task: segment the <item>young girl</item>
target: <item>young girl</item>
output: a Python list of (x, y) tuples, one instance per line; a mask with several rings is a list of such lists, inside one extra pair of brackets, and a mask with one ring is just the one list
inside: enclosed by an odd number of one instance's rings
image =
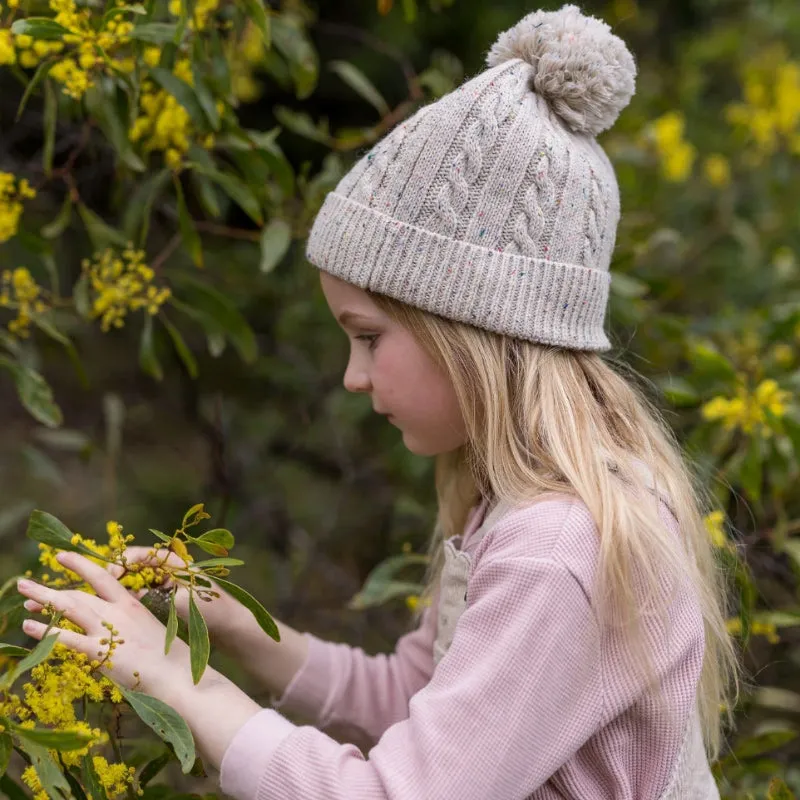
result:
[[(226, 595), (203, 608), (218, 644), (239, 655), (275, 696), (274, 707), (310, 717), (317, 726), (295, 726), (273, 708), (262, 709), (213, 668), (193, 687), (184, 643), (163, 654), (164, 627), (104, 569), (70, 552), (59, 558), (94, 585), (99, 597), (21, 583), (33, 611), (50, 600), (87, 633), (61, 632), (64, 644), (93, 654), (109, 620), (126, 642), (115, 653), (113, 677), (156, 695), (186, 718), (208, 763), (221, 769), (221, 789), (237, 800), (517, 800), (550, 798), (656, 800), (719, 797), (707, 763), (720, 747), (720, 715), (736, 665), (724, 623), (723, 595), (693, 484), (668, 429), (644, 398), (597, 353), (611, 347), (603, 328), (619, 203), (614, 171), (594, 137), (612, 124), (634, 91), (635, 64), (624, 44), (602, 23), (567, 5), (558, 12), (533, 12), (500, 37), (488, 55), (488, 69), (398, 126), (355, 166), (327, 198), (310, 235), (308, 257), (318, 268), (331, 311), (352, 340), (345, 387), (369, 394), (374, 409), (398, 428), (411, 452), (437, 457), (439, 510), (425, 609), (417, 628), (399, 641), (395, 654), (375, 656), (281, 626), (282, 642), (275, 643)], [(374, 744), (367, 754), (322, 732), (332, 724)], [(40, 638), (45, 625), (28, 620), (25, 630)]]

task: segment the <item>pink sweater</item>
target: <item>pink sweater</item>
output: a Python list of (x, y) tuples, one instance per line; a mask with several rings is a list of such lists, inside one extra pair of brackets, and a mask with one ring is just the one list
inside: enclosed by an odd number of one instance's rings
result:
[[(694, 597), (680, 587), (673, 596), (667, 620), (647, 619), (646, 642), (663, 687), (661, 697), (646, 691), (630, 666), (618, 633), (599, 627), (593, 608), (593, 580), (598, 554), (597, 530), (583, 502), (557, 495), (529, 506), (494, 510), (487, 521), (485, 502), (473, 511), (463, 536), (448, 540), (448, 562), (438, 602), (425, 611), (420, 626), (400, 639), (393, 654), (370, 656), (357, 648), (326, 642), (308, 633), (309, 657), (276, 705), (314, 720), (316, 727), (294, 725), (272, 708), (257, 713), (237, 733), (224, 756), (220, 779), (223, 792), (238, 800), (550, 800), (569, 798), (580, 800), (702, 800), (719, 797), (702, 747), (695, 701), (704, 648), (702, 620)], [(375, 742), (366, 757), (354, 745), (340, 744), (320, 730), (334, 723), (354, 727)]]

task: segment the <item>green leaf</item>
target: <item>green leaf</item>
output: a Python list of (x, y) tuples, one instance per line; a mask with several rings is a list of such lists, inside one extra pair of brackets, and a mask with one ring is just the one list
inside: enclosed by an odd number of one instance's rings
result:
[[(28, 83), (24, 92), (16, 113), (16, 121), (19, 121), (30, 97), (38, 85), (47, 75), (56, 62), (53, 58), (42, 62), (38, 67), (34, 75)], [(20, 20), (17, 22), (22, 22), (25, 20)]]
[(83, 784), (93, 800), (107, 800), (107, 795), (94, 767), (93, 758), (89, 753), (82, 757), (81, 764), (81, 776)]
[(325, 128), (316, 124), (308, 113), (296, 111), (281, 105), (276, 105), (273, 110), (276, 117), (283, 126), (303, 137), (329, 146), (332, 142), (332, 138)]
[(135, 25), (132, 31), (128, 34), (131, 39), (142, 41), (153, 44), (164, 44), (174, 40), (178, 27), (177, 23), (151, 22), (144, 22)]
[(72, 216), (72, 209), (73, 205), (70, 193), (68, 192), (56, 217), (49, 223), (43, 226), (40, 230), (41, 235), (47, 239), (53, 239), (58, 237), (66, 230), (70, 223)]
[(271, 31), (270, 18), (267, 14), (262, 0), (241, 0), (245, 10), (246, 17), (254, 23), (261, 34), (265, 47), (269, 48), (271, 44)]
[(733, 752), (734, 756), (739, 759), (751, 758), (776, 749), (792, 741), (797, 738), (797, 732), (789, 730), (775, 730), (749, 738), (735, 748)]
[(204, 503), (197, 503), (188, 509), (184, 515), (182, 521), (182, 528), (195, 524), (203, 519), (208, 519), (209, 515), (204, 510)]
[(196, 228), (187, 208), (180, 179), (177, 175), (173, 175), (173, 182), (176, 189), (179, 223), (183, 243), (196, 266), (203, 268), (203, 253), (201, 240)]
[(164, 654), (168, 654), (178, 630), (178, 619), (175, 602), (175, 591), (170, 593), (169, 611), (166, 629), (165, 645)]
[(274, 218), (263, 229), (260, 240), (261, 256), (260, 268), (263, 273), (271, 272), (282, 259), (286, 253), (291, 243), (291, 226), (284, 219)]
[(342, 60), (336, 60), (329, 63), (329, 68), (333, 71), (352, 89), (375, 108), (381, 116), (389, 114), (390, 110), (388, 104), (377, 89), (362, 71), (349, 62)]
[(172, 95), (187, 112), (194, 123), (202, 130), (207, 130), (209, 126), (209, 121), (193, 87), (175, 75), (169, 70), (162, 67), (154, 67), (149, 70), (149, 74), (168, 94)]
[[(201, 73), (198, 68), (198, 62), (192, 63), (193, 81), (193, 88), (198, 101), (212, 129), (216, 132), (220, 130), (221, 123), (220, 116), (215, 100)], [(199, 43), (199, 39), (194, 40)]]
[(59, 427), (64, 420), (60, 409), (53, 399), (52, 391), (48, 383), (38, 372), (6, 357), (0, 355), (0, 366), (6, 367), (12, 374), (20, 401), (27, 411), (38, 421), (49, 427)]
[(250, 188), (237, 176), (195, 163), (190, 163), (189, 167), (212, 180), (260, 226), (263, 222), (263, 216), (259, 200)]
[(0, 656), (8, 658), (16, 658), (25, 656), (31, 651), (27, 648), (4, 643), (0, 645)]
[(221, 566), (240, 566), (246, 563), (242, 560), (228, 557), (221, 557), (202, 560), (193, 563), (193, 566), (197, 568), (205, 568)]
[(78, 552), (109, 563), (115, 563), (110, 559), (99, 555), (82, 543), (72, 544), (73, 532), (58, 519), (54, 516), (44, 511), (34, 510), (30, 516), (26, 534), (28, 538), (48, 545), (57, 549)]
[(146, 171), (146, 166), (142, 160), (135, 152), (129, 137), (129, 132), (121, 117), (116, 100), (117, 93), (110, 81), (102, 85), (90, 87), (84, 98), (84, 102), (88, 111), (104, 133), (118, 155), (119, 159), (131, 169), (137, 172), (142, 172)]
[(89, 295), (89, 281), (86, 274), (82, 274), (73, 287), (72, 295), (77, 313), (84, 319), (89, 319), (92, 310), (92, 306)]
[(209, 334), (222, 334), (230, 340), (246, 363), (252, 363), (257, 358), (258, 350), (254, 333), (231, 299), (205, 284), (187, 277), (176, 275), (174, 279), (180, 299), (174, 295), (170, 300), (173, 305), (199, 322)]
[(194, 600), (194, 594), (189, 595), (189, 637), (191, 672), (195, 685), (199, 682), (206, 668), (210, 653), (210, 643), (207, 625)]
[(148, 530), (163, 541), (170, 543), (172, 538), (162, 532), (152, 528)]
[[(122, 219), (122, 226), (125, 236), (131, 240), (137, 240), (140, 248), (144, 248), (146, 244), (152, 210), (155, 203), (171, 176), (171, 170), (165, 168), (151, 175), (145, 180), (139, 183), (128, 204)], [(141, 224), (141, 229), (136, 233)]]
[(725, 382), (734, 382), (736, 378), (736, 371), (733, 365), (711, 342), (700, 341), (689, 344), (687, 355), (695, 370), (703, 376)]
[(413, 23), (417, 17), (417, 4), (416, 0), (402, 0), (402, 5), (404, 14), (404, 18), (407, 23)]
[(190, 377), (194, 379), (198, 377), (198, 367), (194, 356), (178, 330), (164, 315), (160, 315), (160, 319), (169, 333), (175, 347), (177, 353), (187, 370)]
[(163, 371), (157, 357), (155, 350), (153, 332), (153, 319), (151, 315), (146, 313), (144, 316), (144, 320), (142, 332), (140, 340), (139, 357), (139, 362), (143, 371), (158, 381), (163, 380)]
[(203, 542), (216, 544), (226, 549), (231, 549), (235, 543), (235, 539), (232, 533), (228, 529), (219, 528), (210, 530), (205, 532), (194, 540), (197, 543)]
[(43, 155), (43, 168), (46, 176), (50, 177), (52, 173), (52, 169), (56, 130), (58, 106), (58, 100), (56, 92), (49, 81), (45, 81), (44, 86), (44, 101), (43, 124), (44, 132)]
[(183, 718), (171, 707), (154, 697), (117, 685), (119, 690), (143, 722), (158, 734), (161, 739), (171, 744), (181, 765), (182, 771), (186, 774), (190, 771), (196, 758), (194, 741), (190, 730)]
[(78, 211), (83, 221), (95, 251), (102, 251), (109, 247), (128, 247), (129, 241), (122, 232), (110, 226), (83, 204), (79, 202)]
[(49, 634), (41, 640), (33, 650), (14, 667), (14, 669), (4, 674), (0, 680), (0, 688), (7, 689), (12, 686), (18, 678), (31, 669), (46, 660), (50, 655), (56, 643), (57, 638), (57, 634)]
[(37, 315), (32, 320), (35, 326), (49, 337), (63, 346), (67, 354), (75, 369), (81, 384), (84, 388), (88, 388), (89, 381), (77, 351), (72, 341), (63, 333), (59, 330), (43, 315)]
[(382, 603), (397, 596), (406, 596), (410, 594), (419, 594), (421, 584), (396, 580), (397, 573), (410, 566), (421, 566), (429, 563), (426, 555), (410, 553), (391, 556), (380, 563), (370, 571), (361, 589), (351, 600), (347, 606), (353, 609), (361, 609)]
[(74, 751), (82, 748), (94, 738), (91, 734), (78, 730), (73, 731), (38, 728), (25, 728), (10, 721), (9, 727), (17, 737), (41, 746), (60, 751)]
[(785, 782), (780, 777), (775, 777), (770, 782), (767, 794), (767, 800), (796, 800), (796, 796)]
[(740, 467), (739, 474), (742, 486), (752, 500), (756, 502), (760, 501), (763, 470), (763, 443), (758, 434), (752, 435)]
[(145, 764), (138, 776), (138, 783), (143, 789), (173, 758), (172, 750), (166, 749), (163, 752)]
[(30, 756), (32, 765), (35, 769), (38, 778), (49, 800), (74, 800), (74, 796), (66, 779), (58, 763), (47, 748), (34, 743), (26, 739), (21, 745), (23, 750)]
[(214, 578), (215, 582), (223, 589), (251, 612), (264, 632), (276, 641), (280, 641), (280, 635), (278, 627), (271, 616), (261, 604), (250, 594), (239, 586), (221, 578)]
[(11, 737), (8, 733), (4, 732), (0, 734), (0, 776), (4, 775), (7, 769), (13, 748), (13, 742)]
[(50, 18), (44, 17), (27, 17), (29, 18), (16, 20), (11, 26), (11, 32), (15, 35), (28, 35), (35, 39), (54, 40), (59, 40), (70, 33), (69, 29), (59, 24)]
[(29, 795), (14, 781), (9, 778), (7, 774), (0, 776), (0, 795), (10, 800), (29, 800)]
[(282, 54), (288, 63), (291, 77), (295, 85), (295, 92), (298, 99), (304, 99), (310, 96), (317, 84), (319, 68), (317, 54), (307, 35), (299, 18), (288, 14), (273, 15), (271, 28), (272, 40), (276, 49)]

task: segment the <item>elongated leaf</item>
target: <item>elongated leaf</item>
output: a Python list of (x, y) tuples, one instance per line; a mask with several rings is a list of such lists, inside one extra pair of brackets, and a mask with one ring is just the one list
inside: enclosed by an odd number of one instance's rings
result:
[(298, 17), (283, 14), (273, 16), (271, 28), (272, 40), (276, 48), (285, 58), (289, 65), (290, 74), (295, 86), (295, 92), (298, 99), (304, 99), (310, 96), (317, 84), (319, 70), (317, 52), (309, 40), (302, 23)]
[(107, 795), (94, 767), (93, 758), (89, 753), (82, 757), (81, 764), (81, 777), (84, 785), (87, 791), (91, 796), (93, 800), (107, 800)]
[(73, 731), (57, 730), (41, 728), (25, 728), (11, 722), (9, 726), (18, 738), (52, 749), (63, 751), (71, 751), (83, 748), (93, 739), (93, 735), (77, 730)]
[(112, 560), (100, 555), (81, 543), (73, 544), (71, 541), (73, 534), (59, 519), (45, 511), (34, 510), (30, 516), (26, 534), (28, 538), (51, 546), (58, 549), (81, 553), (109, 563), (114, 563)]
[(183, 243), (196, 266), (203, 267), (203, 255), (201, 239), (196, 229), (187, 207), (180, 179), (177, 175), (173, 175), (173, 181), (176, 191), (178, 211), (179, 223)]
[(181, 298), (173, 297), (170, 302), (177, 308), (197, 320), (209, 334), (223, 334), (230, 340), (246, 363), (252, 363), (258, 356), (257, 344), (254, 333), (234, 303), (226, 296), (205, 284), (182, 275), (176, 275), (174, 280), (178, 288), (175, 293)]
[(776, 777), (770, 781), (767, 794), (767, 800), (796, 800), (796, 796), (792, 791), (785, 781), (780, 778)]
[(173, 754), (169, 749), (165, 749), (162, 753), (149, 761), (142, 769), (138, 777), (138, 783), (143, 789), (173, 758)]
[(72, 341), (66, 335), (56, 328), (52, 322), (46, 317), (42, 315), (37, 315), (33, 320), (34, 325), (45, 334), (63, 346), (74, 368), (82, 386), (88, 389), (89, 381), (79, 355)]
[(38, 372), (6, 357), (0, 356), (0, 366), (4, 367), (11, 372), (19, 398), (22, 404), (33, 417), (43, 424), (49, 427), (59, 427), (63, 421), (63, 416), (60, 409), (54, 400), (51, 388), (44, 378)]
[(116, 91), (107, 85), (90, 87), (84, 99), (87, 109), (109, 140), (121, 161), (136, 172), (144, 172), (146, 167), (143, 161), (134, 151), (128, 133), (127, 125), (123, 121), (116, 99)]
[(0, 733), (0, 776), (4, 775), (7, 769), (13, 748), (13, 742), (11, 736), (6, 732)]
[(386, 559), (370, 571), (361, 590), (350, 600), (348, 607), (355, 609), (361, 609), (380, 604), (398, 596), (419, 593), (419, 583), (396, 581), (396, 575), (402, 570), (410, 566), (422, 566), (428, 564), (428, 557), (421, 554), (410, 553), (394, 555)]
[(178, 27), (177, 23), (151, 22), (144, 22), (135, 25), (134, 29), (127, 35), (132, 39), (153, 44), (164, 44), (174, 40)]
[(197, 543), (201, 542), (217, 544), (228, 550), (233, 547), (235, 543), (235, 539), (232, 533), (228, 529), (219, 528), (207, 531), (195, 539)]
[[(213, 131), (220, 131), (221, 122), (220, 115), (214, 98), (195, 62), (193, 65), (193, 86), (196, 97)], [(195, 40), (198, 47), (200, 58), (202, 58), (202, 48), (199, 47), (200, 39)]]
[(160, 315), (160, 319), (167, 330), (172, 340), (178, 355), (186, 368), (189, 376), (196, 379), (199, 373), (197, 363), (193, 354), (178, 330), (164, 315)]
[(182, 528), (195, 524), (203, 519), (208, 519), (209, 515), (204, 510), (204, 503), (196, 503), (185, 512), (182, 521)]
[(251, 189), (238, 177), (229, 173), (224, 173), (216, 169), (205, 167), (196, 163), (191, 163), (190, 167), (201, 174), (206, 176), (215, 183), (259, 225), (263, 222), (262, 210), (258, 199)]
[(47, 75), (56, 62), (53, 58), (40, 63), (33, 77), (28, 83), (24, 92), (16, 113), (16, 121), (19, 121), (30, 97), (36, 88)]
[(256, 26), (261, 34), (265, 47), (269, 48), (271, 44), (271, 31), (270, 18), (267, 14), (262, 0), (241, 0), (247, 16)]
[(70, 34), (69, 30), (52, 19), (45, 17), (27, 17), (29, 18), (16, 20), (11, 27), (11, 32), (15, 35), (28, 35), (35, 39), (52, 40), (61, 40), (65, 34)]
[(26, 672), (44, 661), (49, 657), (56, 643), (57, 638), (57, 634), (50, 634), (43, 638), (31, 652), (16, 665), (14, 669), (2, 676), (1, 686), (6, 689), (12, 686), (17, 679)]
[(96, 251), (103, 250), (111, 246), (124, 247), (128, 246), (128, 240), (122, 232), (110, 226), (106, 223), (96, 214), (81, 203), (78, 206), (78, 211), (83, 221), (92, 244)]
[(194, 741), (190, 730), (183, 718), (171, 707), (151, 696), (117, 685), (122, 694), (143, 722), (158, 734), (161, 739), (171, 744), (185, 774), (189, 772), (194, 764), (196, 757)]
[(166, 629), (165, 646), (164, 653), (168, 654), (178, 630), (178, 619), (175, 601), (175, 591), (170, 593), (169, 611)]
[(263, 273), (271, 272), (282, 259), (286, 253), (291, 243), (291, 226), (283, 219), (273, 218), (262, 231), (260, 242), (261, 256), (260, 268)]
[(753, 435), (751, 439), (741, 465), (739, 473), (742, 486), (753, 501), (758, 502), (760, 498), (763, 472), (763, 462), (762, 441), (758, 435)]
[(149, 529), (149, 531), (165, 542), (169, 543), (173, 540), (168, 536), (162, 532), (155, 529)]
[(21, 747), (30, 757), (38, 778), (49, 800), (74, 800), (74, 796), (66, 779), (58, 764), (47, 748), (25, 739)]
[(4, 644), (0, 644), (0, 656), (11, 658), (23, 657), (32, 651), (23, 647), (2, 643)]
[(239, 559), (227, 557), (221, 557), (219, 558), (212, 558), (194, 562), (193, 566), (199, 568), (204, 568), (222, 566), (242, 566), (245, 562)]
[(8, 800), (29, 800), (29, 795), (14, 781), (7, 775), (2, 775), (0, 778), (0, 795)]
[(47, 239), (53, 239), (58, 237), (66, 230), (70, 223), (72, 216), (72, 207), (73, 205), (71, 195), (67, 193), (61, 208), (55, 218), (49, 223), (40, 229), (41, 235)]
[(169, 70), (162, 67), (152, 67), (148, 74), (169, 94), (173, 96), (184, 109), (188, 112), (190, 117), (197, 127), (204, 131), (209, 129), (209, 121), (197, 96), (193, 87), (175, 75)]
[(734, 749), (733, 754), (737, 759), (752, 758), (776, 749), (796, 739), (798, 735), (797, 732), (789, 730), (777, 730), (750, 737)]
[(390, 111), (388, 104), (381, 94), (363, 72), (349, 62), (341, 60), (330, 61), (329, 68), (333, 71), (358, 94), (375, 108), (381, 116), (387, 115)]
[(50, 177), (52, 172), (53, 157), (55, 141), (58, 106), (58, 100), (57, 95), (49, 80), (44, 82), (44, 112), (43, 117), (44, 133), (43, 156), (43, 167), (45, 175)]
[(140, 366), (145, 372), (158, 381), (163, 380), (163, 371), (157, 357), (155, 350), (153, 334), (153, 320), (151, 315), (145, 314), (142, 332), (140, 340), (139, 359)]
[(280, 641), (280, 635), (278, 627), (271, 616), (263, 606), (250, 594), (245, 590), (237, 585), (221, 578), (214, 578), (215, 582), (223, 589), (249, 610), (253, 615), (264, 632), (276, 641)]
[(206, 623), (195, 602), (193, 594), (189, 596), (189, 639), (191, 672), (195, 685), (199, 682), (206, 668), (210, 654), (210, 641)]
[(296, 111), (285, 106), (277, 105), (274, 109), (275, 116), (282, 125), (297, 134), (303, 137), (326, 145), (330, 145), (332, 141), (330, 134), (322, 127), (315, 124), (311, 116), (306, 112)]

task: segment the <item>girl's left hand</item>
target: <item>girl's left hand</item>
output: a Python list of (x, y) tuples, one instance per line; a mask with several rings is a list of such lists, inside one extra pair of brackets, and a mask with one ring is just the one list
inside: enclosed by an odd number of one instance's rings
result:
[[(164, 652), (166, 630), (163, 624), (103, 567), (75, 552), (60, 552), (56, 558), (61, 564), (79, 575), (97, 592), (96, 596), (77, 590), (58, 590), (27, 580), (18, 581), (18, 590), (29, 599), (24, 605), (28, 611), (40, 611), (48, 602), (67, 619), (84, 630), (84, 634), (52, 627), (50, 632), (59, 634), (59, 642), (72, 649), (86, 654), (90, 660), (100, 660), (108, 650), (108, 644), (101, 644), (101, 640), (111, 640), (111, 631), (102, 623), (110, 623), (117, 633), (112, 637), (119, 642), (110, 657), (111, 667), (103, 666), (100, 670), (126, 688), (135, 688), (164, 700), (192, 685), (188, 646), (179, 638), (175, 639), (167, 656)], [(23, 625), (23, 630), (35, 639), (43, 638), (47, 625), (29, 618)], [(203, 683), (214, 671), (207, 668)]]

